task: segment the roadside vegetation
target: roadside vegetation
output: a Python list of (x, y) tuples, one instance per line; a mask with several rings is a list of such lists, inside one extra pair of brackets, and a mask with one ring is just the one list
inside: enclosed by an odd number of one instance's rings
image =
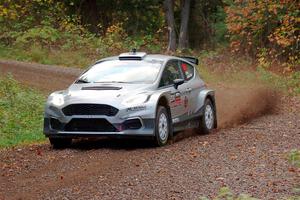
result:
[[(290, 163), (296, 168), (297, 168), (296, 171), (297, 169), (300, 173), (300, 149), (294, 149), (290, 151), (288, 158)], [(299, 200), (300, 199), (300, 183), (299, 183), (295, 186), (294, 190), (294, 194), (295, 193), (299, 194), (298, 196), (293, 199)]]
[[(212, 200), (259, 200), (257, 199), (252, 197), (246, 194), (242, 194), (236, 195), (227, 187), (222, 187), (219, 192), (217, 196), (211, 199)], [(201, 197), (200, 200), (210, 200), (209, 198), (205, 197)]]
[(45, 98), (43, 95), (36, 91), (22, 86), (17, 82), (10, 76), (6, 76), (4, 77), (0, 77), (0, 148), (9, 147), (18, 145), (23, 144), (43, 141), (45, 137), (42, 133), (43, 121), (43, 109)]
[[(209, 76), (215, 76), (215, 67), (222, 68), (221, 77), (225, 74), (226, 80), (230, 75), (234, 79), (245, 79), (253, 81), (250, 77), (260, 80), (289, 94), (296, 95), (300, 93), (299, 32), (299, 15), (298, 2), (294, 0), (280, 1), (262, 1), (258, 2), (253, 0), (245, 2), (237, 1), (198, 1), (188, 0), (184, 1), (174, 0), (137, 1), (131, 0), (119, 1), (115, 0), (108, 2), (103, 0), (81, 1), (71, 0), (58, 2), (50, 0), (42, 0), (8, 1), (0, 0), (0, 58), (67, 66), (86, 67), (98, 59), (128, 51), (133, 48), (151, 53), (159, 53), (192, 55), (201, 58), (202, 66)], [(179, 38), (180, 34), (185, 35), (185, 39)], [(187, 10), (190, 17), (186, 18), (186, 13)], [(185, 21), (189, 25), (184, 29)], [(114, 11), (118, 6), (118, 12)]]
[[(239, 194), (237, 195), (232, 192), (228, 187), (222, 187), (219, 192), (217, 196), (211, 199), (210, 199), (206, 197), (201, 197), (200, 200), (261, 200), (256, 198), (249, 196), (251, 195), (245, 194)], [(290, 197), (284, 198), (281, 200), (299, 200), (300, 197), (298, 196), (292, 196)]]
[[(123, 10), (114, 17), (114, 21), (104, 27), (100, 23), (94, 26), (89, 22), (83, 23), (86, 19), (79, 15), (77, 11), (73, 11), (78, 5), (74, 5), (75, 1), (67, 1), (61, 2), (49, 0), (6, 1), (0, 0), (0, 57), (3, 59), (10, 59), (24, 61), (36, 62), (44, 64), (51, 64), (69, 66), (85, 67), (95, 60), (112, 55), (131, 50), (133, 48), (144, 49), (150, 52), (158, 52), (162, 51), (164, 43), (161, 43), (162, 39), (158, 40), (161, 36), (159, 28), (163, 22), (161, 19), (164, 16), (157, 14), (160, 10), (155, 7), (155, 3), (150, 3), (154, 7), (145, 13), (150, 12), (152, 24), (148, 23), (144, 32), (132, 34), (124, 29), (126, 25), (130, 29), (135, 28), (132, 21), (122, 21), (118, 19), (128, 18)], [(92, 12), (88, 7), (84, 12)], [(107, 4), (107, 1), (103, 1), (102, 4)], [(150, 17), (146, 17), (145, 22)], [(124, 6), (122, 2), (118, 2)]]

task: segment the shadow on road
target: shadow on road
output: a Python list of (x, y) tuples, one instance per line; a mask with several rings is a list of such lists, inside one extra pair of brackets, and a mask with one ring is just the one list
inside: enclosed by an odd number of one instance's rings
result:
[(139, 139), (119, 138), (111, 138), (103, 137), (105, 138), (81, 139), (74, 140), (72, 144), (69, 148), (76, 149), (84, 150), (101, 149), (105, 148), (110, 149), (121, 150), (119, 149), (132, 150), (145, 148), (144, 149), (150, 148), (154, 148), (155, 146), (152, 140), (148, 139), (143, 139), (145, 140)]
[[(82, 150), (103, 149), (127, 150), (144, 149), (156, 148), (157, 147), (154, 142), (155, 141), (151, 138), (144, 139), (142, 138), (118, 138), (103, 137), (99, 138), (79, 139), (74, 139), (72, 145), (67, 148)], [(179, 142), (187, 138), (193, 137), (199, 135), (192, 130), (186, 130), (188, 131), (180, 132), (175, 134), (172, 142), (170, 142), (171, 144), (174, 142)]]

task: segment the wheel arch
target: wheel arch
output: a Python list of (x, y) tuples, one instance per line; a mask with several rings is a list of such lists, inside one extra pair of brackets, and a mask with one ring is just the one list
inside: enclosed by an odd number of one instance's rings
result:
[(217, 128), (217, 109), (215, 97), (215, 92), (214, 90), (210, 90), (206, 89), (207, 90), (202, 90), (199, 94), (198, 99), (199, 97), (198, 101), (199, 103), (198, 108), (201, 110), (203, 107), (207, 98), (208, 99), (210, 100), (212, 104), (214, 109), (215, 119), (214, 128)]
[(168, 97), (166, 97), (162, 95), (162, 96), (159, 97), (157, 103), (157, 109), (159, 105), (160, 106), (164, 106), (167, 110), (170, 110), (169, 102), (167, 98)]
[(164, 95), (161, 95), (158, 99), (156, 107), (156, 112), (155, 117), (157, 113), (157, 111), (159, 106), (161, 106), (165, 107), (168, 113), (169, 117), (170, 133), (170, 139), (172, 139), (173, 135), (172, 117), (171, 110), (168, 98)]
[(162, 95), (158, 98), (158, 99), (156, 107), (156, 111), (160, 105), (161, 106), (162, 106), (166, 108), (169, 115), (170, 120), (172, 123), (171, 111), (168, 98), (166, 96)]
[(209, 94), (206, 95), (205, 100), (208, 99), (212, 102), (214, 109), (216, 109), (216, 107), (215, 96), (209, 93)]

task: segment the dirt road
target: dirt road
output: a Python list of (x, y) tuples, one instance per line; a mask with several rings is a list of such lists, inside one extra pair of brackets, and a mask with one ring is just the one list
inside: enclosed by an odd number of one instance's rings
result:
[[(221, 129), (209, 135), (198, 135), (190, 131), (177, 135), (175, 144), (160, 148), (154, 148), (145, 141), (119, 140), (102, 139), (95, 141), (77, 141), (70, 149), (62, 150), (52, 150), (49, 143), (5, 150), (0, 150), (0, 199), (168, 199), (198, 199), (203, 195), (208, 196), (216, 194), (221, 186), (227, 186), (237, 193), (247, 193), (261, 199), (278, 199), (292, 194), (293, 187), (300, 182), (300, 172), (286, 161), (286, 154), (289, 150), (300, 147), (300, 125), (299, 108), (294, 107), (300, 103), (296, 100), (286, 105), (275, 106), (277, 97), (266, 88), (256, 87), (246, 88), (222, 86), (215, 84), (211, 84), (217, 91), (219, 118)], [(64, 88), (71, 83), (81, 70), (6, 61), (0, 61), (0, 74), (11, 72), (17, 80), (47, 92)]]

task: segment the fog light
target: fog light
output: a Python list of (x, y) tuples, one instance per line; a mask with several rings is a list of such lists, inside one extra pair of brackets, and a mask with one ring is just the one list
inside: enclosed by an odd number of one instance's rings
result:
[(140, 119), (129, 119), (131, 120), (126, 120), (123, 124), (124, 127), (122, 127), (126, 130), (133, 130), (140, 129), (142, 127), (142, 123), (141, 123)]

